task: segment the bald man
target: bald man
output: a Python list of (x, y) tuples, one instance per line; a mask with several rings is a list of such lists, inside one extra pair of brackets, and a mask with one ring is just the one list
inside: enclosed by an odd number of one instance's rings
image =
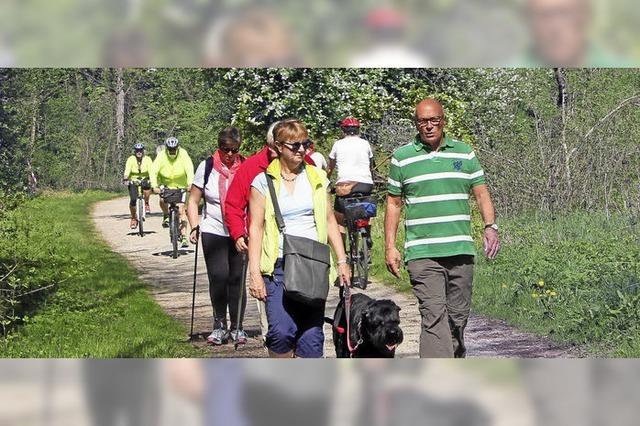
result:
[(484, 254), (491, 259), (495, 258), (500, 248), (494, 210), (481, 165), (470, 146), (445, 135), (444, 130), (446, 119), (442, 105), (435, 99), (425, 99), (418, 104), (415, 111), (415, 122), (418, 133), (413, 141), (397, 149), (393, 155), (389, 173), (387, 203), (385, 218), (385, 257), (388, 270), (398, 278), (402, 257), (396, 246), (396, 236), (403, 206), (406, 206), (404, 261), (408, 270), (413, 291), (418, 300), (422, 321), (420, 341), (420, 358), (465, 357), (464, 331), (470, 311), (475, 248), (471, 233), (469, 194), (474, 193), (484, 224)]
[(531, 37), (531, 46), (524, 56), (518, 60), (517, 65), (530, 67), (539, 66), (570, 67), (584, 67), (631, 66), (624, 59), (616, 57), (591, 41), (589, 33), (593, 24), (593, 14), (591, 9), (590, 0), (527, 0), (525, 8), (527, 22)]

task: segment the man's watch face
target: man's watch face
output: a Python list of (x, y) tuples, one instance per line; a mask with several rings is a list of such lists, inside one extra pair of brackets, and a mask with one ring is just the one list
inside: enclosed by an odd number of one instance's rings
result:
[(495, 224), (488, 225), (484, 228), (490, 228), (496, 230), (494, 231), (498, 231), (499, 228), (497, 224), (493, 223)]

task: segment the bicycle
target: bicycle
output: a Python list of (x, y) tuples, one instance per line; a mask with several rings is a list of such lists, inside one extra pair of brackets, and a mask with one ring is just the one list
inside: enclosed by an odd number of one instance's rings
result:
[(144, 181), (143, 179), (133, 179), (129, 181), (129, 185), (136, 185), (137, 194), (136, 211), (136, 217), (138, 224), (138, 234), (142, 237), (144, 237), (144, 222), (146, 218), (146, 214), (143, 185)]
[(372, 196), (363, 194), (354, 194), (344, 199), (345, 222), (348, 236), (347, 240), (349, 245), (348, 250), (349, 262), (351, 269), (351, 286), (365, 290), (368, 283), (368, 276), (370, 260), (371, 239), (370, 230), (370, 219), (376, 216), (377, 212), (377, 208), (375, 200)]
[(169, 205), (169, 229), (170, 239), (172, 246), (172, 258), (176, 259), (178, 256), (178, 248), (181, 236), (180, 229), (179, 203), (184, 203), (184, 195), (186, 191), (185, 189), (165, 189), (161, 189), (160, 197)]

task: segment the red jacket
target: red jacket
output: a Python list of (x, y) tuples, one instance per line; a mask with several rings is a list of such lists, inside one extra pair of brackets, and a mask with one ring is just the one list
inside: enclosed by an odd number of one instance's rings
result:
[[(225, 212), (224, 221), (232, 239), (234, 241), (243, 236), (248, 236), (247, 225), (247, 213), (251, 184), (257, 175), (264, 172), (270, 163), (269, 154), (269, 150), (266, 145), (262, 150), (247, 158), (238, 169), (227, 191), (225, 202)], [(305, 160), (308, 164), (315, 165), (309, 156), (305, 156)]]

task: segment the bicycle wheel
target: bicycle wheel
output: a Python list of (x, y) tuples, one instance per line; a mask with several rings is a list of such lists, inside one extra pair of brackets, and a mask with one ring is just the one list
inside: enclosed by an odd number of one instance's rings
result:
[(368, 272), (366, 259), (363, 259), (363, 255), (362, 244), (366, 245), (364, 241), (356, 230), (350, 230), (350, 247), (349, 249), (350, 255), (351, 277), (352, 275), (351, 285), (356, 288), (365, 289), (367, 284)]
[(357, 238), (356, 247), (358, 255), (357, 257), (356, 266), (360, 280), (360, 289), (366, 289), (368, 282), (368, 255), (369, 257), (368, 249), (365, 238), (363, 238), (361, 234), (357, 231)]
[(177, 212), (172, 209), (170, 215), (170, 229), (172, 245), (172, 256), (175, 260), (178, 256), (178, 243), (180, 233), (179, 232), (179, 227), (178, 223)]
[(169, 213), (169, 226), (170, 242), (173, 242), (173, 229), (172, 225), (173, 221), (173, 213), (170, 208)]
[(137, 201), (138, 207), (138, 226), (139, 234), (142, 238), (144, 235), (144, 229), (143, 225), (144, 219), (144, 204), (142, 199), (138, 197), (138, 203)]

